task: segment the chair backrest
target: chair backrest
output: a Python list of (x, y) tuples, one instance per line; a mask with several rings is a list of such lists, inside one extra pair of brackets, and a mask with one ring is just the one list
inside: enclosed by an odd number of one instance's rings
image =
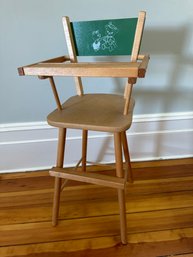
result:
[(92, 21), (72, 22), (71, 25), (75, 44), (76, 56), (98, 56), (121, 55), (131, 55), (135, 33), (137, 22), (137, 18), (131, 18), (127, 19), (103, 20)]
[[(139, 53), (142, 35), (144, 26), (146, 12), (139, 12), (139, 16), (136, 18), (114, 19), (108, 20), (83, 21), (77, 22), (70, 22), (69, 17), (63, 17), (63, 24), (69, 55), (72, 62), (77, 62), (77, 56), (104, 56), (131, 55), (131, 61), (136, 61)], [(80, 78), (76, 78), (75, 80), (77, 88), (77, 92), (80, 96), (83, 94), (82, 83)]]

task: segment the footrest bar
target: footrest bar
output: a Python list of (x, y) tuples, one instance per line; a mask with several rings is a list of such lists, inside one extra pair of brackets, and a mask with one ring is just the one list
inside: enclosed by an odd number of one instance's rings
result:
[(65, 169), (61, 168), (53, 167), (49, 172), (50, 175), (56, 177), (65, 178), (63, 179), (73, 180), (81, 182), (89, 183), (98, 185), (105, 186), (112, 188), (120, 189), (124, 189), (125, 187), (126, 182), (124, 178), (113, 177), (111, 176), (93, 173), (85, 172), (77, 171), (79, 172), (71, 171), (66, 171)]

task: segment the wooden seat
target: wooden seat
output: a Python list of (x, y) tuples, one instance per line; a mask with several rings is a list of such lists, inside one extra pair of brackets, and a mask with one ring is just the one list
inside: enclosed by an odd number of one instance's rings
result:
[[(72, 180), (115, 188), (118, 193), (118, 198), (120, 217), (120, 221), (121, 243), (127, 244), (127, 228), (125, 198), (125, 186), (126, 182), (133, 182), (126, 131), (131, 127), (134, 105), (134, 100), (132, 97), (132, 89), (138, 78), (144, 78), (149, 60), (149, 55), (139, 55), (139, 54), (145, 19), (145, 12), (140, 12), (138, 18), (126, 18), (122, 19), (70, 22), (69, 17), (63, 17), (63, 24), (69, 56), (63, 56), (18, 68), (19, 75), (35, 75), (42, 79), (49, 79), (56, 103), (57, 109), (48, 115), (47, 120), (50, 125), (59, 128), (57, 159), (56, 164), (50, 171), (50, 175), (55, 177), (55, 184), (52, 222), (53, 226), (57, 225), (58, 219), (60, 196), (61, 191), (65, 185), (65, 180)], [(86, 172), (88, 131), (93, 130), (101, 132), (112, 132), (114, 139), (116, 176), (105, 175)], [(110, 94), (84, 94), (81, 76), (86, 77), (114, 77), (118, 78), (122, 77), (127, 79), (123, 95)], [(82, 157), (76, 167), (82, 164), (81, 171), (66, 170), (64, 167), (64, 155), (66, 136), (66, 129), (82, 129)], [(61, 104), (53, 76), (69, 76), (74, 77), (77, 93), (62, 104)], [(129, 62), (102, 62), (86, 63), (78, 62), (79, 56), (110, 56), (113, 55), (113, 60), (119, 55), (131, 55)], [(125, 169), (123, 169), (123, 159), (122, 152), (124, 153), (125, 165)], [(65, 179), (63, 186), (62, 179)]]
[(74, 96), (68, 99), (62, 106), (62, 110), (55, 109), (55, 111), (48, 115), (47, 120), (50, 125), (57, 127), (70, 128), (79, 129), (100, 131), (113, 132), (121, 132), (127, 130), (131, 126), (133, 110), (134, 106), (134, 100), (131, 98), (128, 114), (123, 116), (123, 112), (125, 101), (123, 97), (119, 95), (107, 94), (86, 94), (81, 97), (79, 96)]

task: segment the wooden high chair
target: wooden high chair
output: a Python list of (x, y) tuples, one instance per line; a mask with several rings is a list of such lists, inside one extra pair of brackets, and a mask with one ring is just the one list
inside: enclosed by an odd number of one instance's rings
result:
[[(59, 128), (57, 160), (56, 166), (50, 170), (50, 175), (55, 177), (54, 201), (53, 206), (53, 215), (52, 222), (56, 227), (59, 210), (60, 193), (62, 188), (62, 179), (79, 181), (104, 186), (115, 188), (118, 192), (118, 196), (120, 219), (121, 240), (123, 244), (127, 243), (126, 207), (125, 200), (125, 192), (126, 182), (133, 182), (126, 132), (131, 125), (134, 105), (134, 101), (131, 96), (133, 86), (136, 82), (138, 77), (144, 78), (149, 59), (149, 55), (139, 55), (139, 52), (145, 19), (145, 12), (140, 12), (138, 18), (133, 18), (106, 20), (85, 21), (77, 22), (70, 22), (68, 17), (63, 17), (63, 24), (69, 55), (68, 57), (64, 56), (18, 68), (20, 75), (37, 75), (41, 79), (49, 79), (58, 108), (48, 115), (47, 121), (52, 126)], [(114, 138), (116, 169), (116, 176), (103, 175), (90, 172), (86, 172), (87, 141), (89, 129), (90, 130), (114, 133)], [(84, 94), (81, 77), (124, 77), (128, 79), (125, 88), (124, 96), (113, 94)], [(64, 152), (67, 128), (82, 130), (82, 157), (77, 166), (82, 165), (81, 171), (74, 171), (63, 169)], [(61, 105), (53, 77), (54, 76), (73, 76), (75, 80), (77, 95), (73, 96)], [(131, 60), (127, 62), (108, 62), (78, 63), (77, 57), (82, 56), (112, 56), (131, 55)], [(125, 157), (125, 171), (123, 170), (122, 149)]]

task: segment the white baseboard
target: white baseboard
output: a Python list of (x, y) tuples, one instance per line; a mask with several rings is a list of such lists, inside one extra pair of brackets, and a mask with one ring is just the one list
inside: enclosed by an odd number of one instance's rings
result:
[[(131, 157), (132, 161), (154, 160), (193, 157), (193, 112), (187, 112), (185, 113), (170, 113), (166, 114), (138, 115), (134, 116), (134, 120), (131, 128), (127, 133)], [(8, 172), (25, 171), (47, 169), (55, 165), (57, 142), (57, 129), (50, 127), (44, 122), (32, 122), (34, 123), (0, 124), (0, 173)], [(92, 161), (99, 161), (105, 163), (109, 163), (114, 162), (114, 155), (112, 135), (105, 133), (89, 132), (88, 159)], [(65, 166), (72, 166), (80, 159), (81, 143), (81, 131), (75, 130), (69, 130), (67, 136), (67, 140), (65, 160)]]

